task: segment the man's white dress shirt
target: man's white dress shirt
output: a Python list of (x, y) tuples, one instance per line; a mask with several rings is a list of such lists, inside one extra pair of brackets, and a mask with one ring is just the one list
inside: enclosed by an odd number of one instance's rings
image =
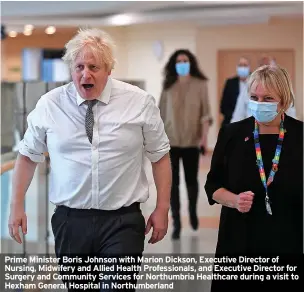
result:
[(248, 117), (249, 117), (248, 105), (249, 99), (248, 90), (248, 86), (246, 81), (240, 81), (239, 84), (240, 87), (236, 105), (233, 114), (231, 121), (231, 123), (234, 122), (242, 120)]
[(85, 209), (92, 208), (96, 209), (111, 210), (130, 205), (134, 202), (145, 202), (148, 198), (148, 182), (144, 168), (144, 156), (148, 157), (151, 162), (156, 162), (169, 152), (170, 148), (169, 143), (159, 111), (154, 98), (144, 91), (135, 86), (113, 79), (109, 77), (108, 81), (104, 90), (93, 108), (94, 118), (94, 123), (92, 145), (88, 140), (85, 129), (85, 118), (87, 106), (77, 92), (73, 82), (55, 89), (42, 96), (38, 102), (35, 109), (28, 115), (28, 128), (23, 139), (19, 145), (19, 152), (35, 162), (43, 162), (45, 158), (43, 153), (48, 151), (50, 158), (50, 201), (57, 205), (63, 205), (74, 208)]

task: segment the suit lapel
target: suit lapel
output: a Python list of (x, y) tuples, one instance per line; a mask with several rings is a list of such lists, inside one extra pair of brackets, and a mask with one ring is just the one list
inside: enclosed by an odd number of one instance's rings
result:
[[(240, 127), (243, 129), (239, 132), (240, 138), (240, 142), (243, 146), (238, 149), (242, 149), (242, 153), (239, 154), (240, 160), (245, 162), (249, 162), (250, 157), (252, 157), (252, 155), (256, 156), (255, 152), (254, 135), (253, 133), (254, 131), (254, 117), (249, 117), (246, 122), (245, 127)], [(243, 172), (246, 173), (247, 171), (247, 167), (248, 167), (247, 163), (243, 163), (242, 166)]]
[(242, 140), (243, 138), (244, 142), (248, 144), (248, 143), (250, 140), (254, 141), (254, 134), (253, 136), (254, 128), (254, 119), (253, 117), (249, 117), (247, 120), (246, 127), (244, 127), (244, 130), (240, 133), (242, 136)]

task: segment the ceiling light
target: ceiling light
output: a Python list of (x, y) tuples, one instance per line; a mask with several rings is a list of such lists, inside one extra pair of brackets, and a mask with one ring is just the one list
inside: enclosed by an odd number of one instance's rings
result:
[(134, 16), (125, 14), (120, 14), (122, 15), (116, 15), (110, 18), (110, 23), (113, 25), (118, 25), (116, 26), (124, 25), (128, 25), (132, 23), (134, 23)]
[(16, 37), (17, 36), (17, 32), (15, 31), (10, 31), (8, 34), (9, 37)]
[(56, 28), (54, 26), (50, 26), (46, 28), (45, 31), (46, 34), (54, 34), (56, 32)]
[(27, 36), (33, 35), (32, 34), (32, 30), (24, 30), (23, 34)]
[(29, 31), (33, 30), (34, 26), (30, 24), (26, 25), (25, 24), (24, 29), (25, 31)]

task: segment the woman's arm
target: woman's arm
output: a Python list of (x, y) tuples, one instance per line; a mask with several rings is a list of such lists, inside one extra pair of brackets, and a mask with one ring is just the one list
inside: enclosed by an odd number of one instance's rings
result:
[(212, 121), (210, 107), (208, 92), (207, 84), (205, 81), (202, 83), (201, 96), (201, 111), (200, 115), (201, 125), (201, 134), (200, 145), (198, 146), (203, 146), (207, 151), (207, 139), (209, 131), (209, 128), (212, 123)]
[(162, 119), (164, 123), (166, 119), (166, 102), (165, 91), (163, 90), (160, 97), (159, 106), (161, 119)]
[(227, 207), (234, 208), (236, 207), (237, 200), (238, 196), (224, 188), (220, 188), (213, 193), (212, 198), (213, 200), (222, 205)]
[(205, 189), (208, 199), (210, 205), (217, 203), (230, 208), (234, 208), (243, 213), (248, 212), (251, 208), (253, 200), (254, 195), (251, 191), (247, 191), (237, 194), (231, 192), (225, 188), (226, 183), (225, 182), (226, 178), (225, 167), (225, 156), (228, 155), (226, 152), (227, 147), (228, 135), (225, 131), (225, 126), (221, 128), (219, 133), (218, 138), (213, 154), (211, 162), (211, 167), (206, 179)]
[(225, 161), (227, 138), (227, 134), (225, 130), (225, 126), (220, 129), (215, 147), (212, 156), (210, 169), (208, 173), (205, 185), (205, 189), (208, 199), (210, 205), (218, 203), (213, 196), (216, 191), (224, 188), (225, 184)]

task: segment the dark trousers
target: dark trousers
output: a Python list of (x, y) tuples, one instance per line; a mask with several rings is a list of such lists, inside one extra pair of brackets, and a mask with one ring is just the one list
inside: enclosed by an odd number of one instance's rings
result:
[[(76, 267), (73, 274), (82, 275), (87, 274), (96, 275), (96, 279), (83, 279), (75, 281), (71, 278), (66, 281), (62, 281), (66, 284), (69, 291), (79, 291), (75, 287), (80, 288), (75, 284), (87, 284), (91, 282), (97, 285), (89, 287), (89, 291), (136, 291), (133, 289), (127, 289), (115, 288), (111, 282), (117, 283), (121, 285), (127, 283), (136, 284), (136, 280), (134, 274), (139, 274), (133, 271), (117, 271), (117, 265), (121, 265), (120, 260), (128, 256), (132, 256), (136, 261), (135, 263), (123, 263), (122, 266), (133, 268), (135, 265), (140, 266), (138, 259), (143, 254), (145, 235), (145, 220), (142, 214), (138, 202), (128, 207), (124, 207), (118, 210), (108, 211), (92, 209), (87, 210), (79, 209), (73, 209), (62, 206), (57, 207), (51, 219), (52, 227), (55, 239), (55, 253), (61, 264), (70, 268), (70, 270), (60, 274), (65, 275), (72, 275), (71, 268)], [(92, 259), (103, 259), (103, 263), (85, 264), (84, 263), (88, 257)], [(63, 258), (68, 259), (74, 263), (64, 263)], [(104, 263), (105, 259), (111, 260), (110, 264)], [(122, 279), (116, 280), (117, 274)], [(113, 261), (118, 263), (113, 265)], [(98, 265), (98, 270), (94, 270)]]
[(182, 159), (184, 171), (189, 203), (188, 205), (190, 217), (192, 216), (196, 216), (196, 211), (198, 196), (199, 187), (197, 178), (198, 174), (199, 164), (199, 148), (186, 148), (172, 147), (170, 151), (170, 155), (172, 167), (172, 179), (171, 202), (171, 208), (173, 220), (174, 228), (178, 230), (181, 228), (180, 213), (180, 203), (179, 186), (180, 182), (179, 175), (180, 168), (179, 167), (180, 163), (180, 159)]

